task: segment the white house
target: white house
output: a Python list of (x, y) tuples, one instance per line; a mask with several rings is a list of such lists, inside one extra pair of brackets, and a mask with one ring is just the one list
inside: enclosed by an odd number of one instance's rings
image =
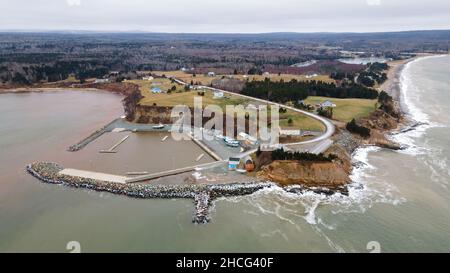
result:
[(336, 107), (336, 104), (332, 103), (332, 102), (328, 100), (320, 104), (320, 107), (323, 108), (332, 108)]
[(284, 149), (284, 146), (281, 144), (275, 144), (263, 143), (262, 145), (261, 143), (259, 147), (260, 151), (264, 151), (271, 152), (280, 149)]
[(152, 86), (151, 91), (153, 94), (158, 94), (162, 93), (162, 90), (158, 87), (153, 87)]
[(152, 76), (146, 76), (142, 78), (142, 80), (151, 81), (154, 79)]
[(280, 130), (280, 135), (291, 136), (300, 136), (301, 134), (301, 130)]
[(246, 108), (249, 110), (257, 110), (258, 108), (253, 104), (248, 104)]
[(309, 74), (305, 76), (307, 79), (313, 78), (318, 76), (318, 74)]
[(109, 82), (109, 79), (97, 79), (93, 82), (96, 83), (105, 83)]
[(215, 72), (208, 72), (207, 76), (208, 74), (208, 77), (215, 77)]
[(219, 99), (224, 97), (224, 92), (220, 91), (214, 91), (213, 96), (214, 99)]

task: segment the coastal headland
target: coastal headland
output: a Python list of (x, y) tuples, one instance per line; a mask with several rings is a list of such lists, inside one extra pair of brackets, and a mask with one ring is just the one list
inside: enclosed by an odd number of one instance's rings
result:
[[(390, 149), (402, 149), (387, 138), (386, 134), (406, 124), (399, 102), (400, 98), (399, 75), (404, 65), (412, 59), (388, 62), (387, 80), (377, 88), (380, 92), (384, 91), (389, 95), (386, 100), (374, 102), (375, 106), (371, 111), (369, 101), (362, 101), (366, 106), (353, 114), (358, 125), (370, 129), (370, 136), (363, 136), (347, 131), (349, 116), (339, 115), (346, 119), (329, 119), (303, 111), (298, 111), (297, 115), (303, 113), (309, 118), (315, 119), (327, 129), (312, 137), (297, 138), (285, 137), (292, 140), (284, 145), (294, 152), (307, 153), (317, 150), (316, 154), (320, 154), (317, 160), (282, 160), (273, 158), (267, 153), (258, 151), (257, 147), (247, 147), (242, 155), (251, 155), (256, 165), (256, 171), (247, 175), (252, 178), (251, 182), (237, 182), (232, 179), (222, 184), (193, 183), (174, 185), (157, 185), (145, 180), (139, 183), (117, 183), (76, 176), (61, 174), (63, 168), (55, 163), (34, 163), (27, 166), (28, 172), (44, 182), (113, 193), (139, 198), (190, 198), (194, 200), (196, 208), (193, 220), (197, 223), (205, 223), (209, 221), (209, 209), (213, 201), (217, 198), (236, 195), (248, 195), (262, 189), (280, 185), (288, 192), (297, 193), (309, 190), (324, 194), (347, 193), (346, 187), (351, 181), (349, 177), (352, 171), (351, 155), (355, 149), (363, 145), (374, 145)], [(89, 91), (104, 90), (122, 94), (126, 120), (117, 118), (67, 150), (74, 152), (79, 151), (90, 143), (104, 134), (118, 129), (130, 131), (152, 131), (155, 124), (163, 122), (169, 124), (168, 112), (175, 100), (166, 106), (165, 101), (154, 95), (149, 95), (147, 90), (138, 82), (95, 84), (91, 83), (76, 85), (65, 82), (60, 84), (56, 83), (51, 86), (38, 86), (30, 88), (7, 89), (0, 91), (6, 93), (39, 92), (73, 89)], [(197, 85), (195, 90), (201, 90), (169, 97), (169, 99), (190, 97), (194, 93), (207, 92), (206, 99), (213, 92), (221, 91), (237, 102), (273, 104), (273, 102), (254, 98), (220, 89)], [(234, 154), (229, 152), (224, 152), (211, 145), (200, 143), (201, 148), (211, 155), (218, 154), (215, 160), (224, 159)], [(341, 111), (339, 107), (349, 107), (358, 101), (342, 101), (330, 99), (338, 105), (335, 111)], [(286, 104), (277, 104), (291, 112), (287, 119), (294, 120), (296, 108)], [(296, 129), (306, 120), (303, 116), (297, 123), (286, 125), (284, 129)], [(171, 77), (171, 84), (189, 86), (189, 84)], [(321, 128), (308, 120), (307, 127), (300, 130), (317, 129)], [(159, 81), (168, 79), (162, 76)], [(156, 97), (157, 103), (153, 101)]]

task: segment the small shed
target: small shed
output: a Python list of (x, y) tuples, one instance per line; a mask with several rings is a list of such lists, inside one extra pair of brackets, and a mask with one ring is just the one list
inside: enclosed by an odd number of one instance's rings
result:
[(231, 170), (236, 170), (238, 167), (240, 163), (240, 158), (231, 157), (229, 158), (228, 169)]

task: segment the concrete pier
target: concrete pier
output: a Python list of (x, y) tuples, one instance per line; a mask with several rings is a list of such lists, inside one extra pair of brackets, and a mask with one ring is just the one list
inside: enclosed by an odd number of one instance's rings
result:
[(123, 138), (117, 143), (110, 148), (111, 149), (105, 150), (100, 150), (100, 153), (116, 153), (115, 149), (125, 141), (129, 138), (130, 135), (128, 135)]
[(196, 170), (197, 168), (201, 168), (208, 167), (225, 162), (226, 161), (218, 161), (210, 163), (209, 163), (193, 166), (182, 168), (171, 170), (155, 173), (136, 177), (127, 179), (126, 178), (125, 183), (135, 183), (158, 178), (174, 175), (192, 171)]
[(125, 184), (127, 178), (123, 176), (119, 176), (115, 175), (102, 173), (87, 171), (73, 169), (67, 168), (69, 169), (64, 169), (59, 172), (58, 174), (71, 176), (84, 178), (97, 180), (107, 182), (112, 182), (116, 183)]
[(208, 147), (200, 141), (196, 139), (190, 134), (186, 134), (191, 140), (206, 152), (212, 157), (216, 160), (218, 161), (222, 161), (223, 160), (218, 154), (213, 151)]

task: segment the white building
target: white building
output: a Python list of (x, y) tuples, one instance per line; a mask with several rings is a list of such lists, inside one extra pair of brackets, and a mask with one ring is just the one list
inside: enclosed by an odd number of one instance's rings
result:
[(301, 131), (302, 130), (280, 130), (280, 135), (291, 136), (300, 136), (302, 134)]
[(215, 77), (215, 72), (208, 72), (207, 76), (208, 75), (210, 77)]
[(142, 78), (142, 80), (151, 81), (154, 79), (152, 76), (146, 76)]
[(261, 144), (259, 148), (261, 152), (262, 151), (264, 151), (271, 152), (280, 149), (284, 149), (284, 146), (281, 144), (275, 144), (263, 143), (265, 144)]
[(231, 170), (236, 170), (240, 163), (240, 158), (229, 157), (231, 158), (229, 158), (228, 169)]
[(220, 91), (214, 91), (213, 96), (214, 99), (219, 99), (224, 97), (224, 92)]
[(255, 145), (258, 141), (257, 138), (250, 136), (250, 135), (243, 132), (240, 132), (237, 137), (239, 139), (237, 140), (242, 140), (247, 142), (251, 144), (251, 145)]
[(109, 82), (109, 79), (97, 79), (93, 82), (96, 83), (105, 83)]
[(152, 86), (151, 91), (153, 94), (158, 94), (162, 93), (162, 90), (158, 87), (153, 87)]
[(323, 108), (332, 108), (336, 107), (336, 104), (332, 103), (332, 102), (328, 100), (320, 104), (320, 107)]
[(259, 108), (253, 104), (248, 104), (246, 108), (249, 110), (256, 110)]

